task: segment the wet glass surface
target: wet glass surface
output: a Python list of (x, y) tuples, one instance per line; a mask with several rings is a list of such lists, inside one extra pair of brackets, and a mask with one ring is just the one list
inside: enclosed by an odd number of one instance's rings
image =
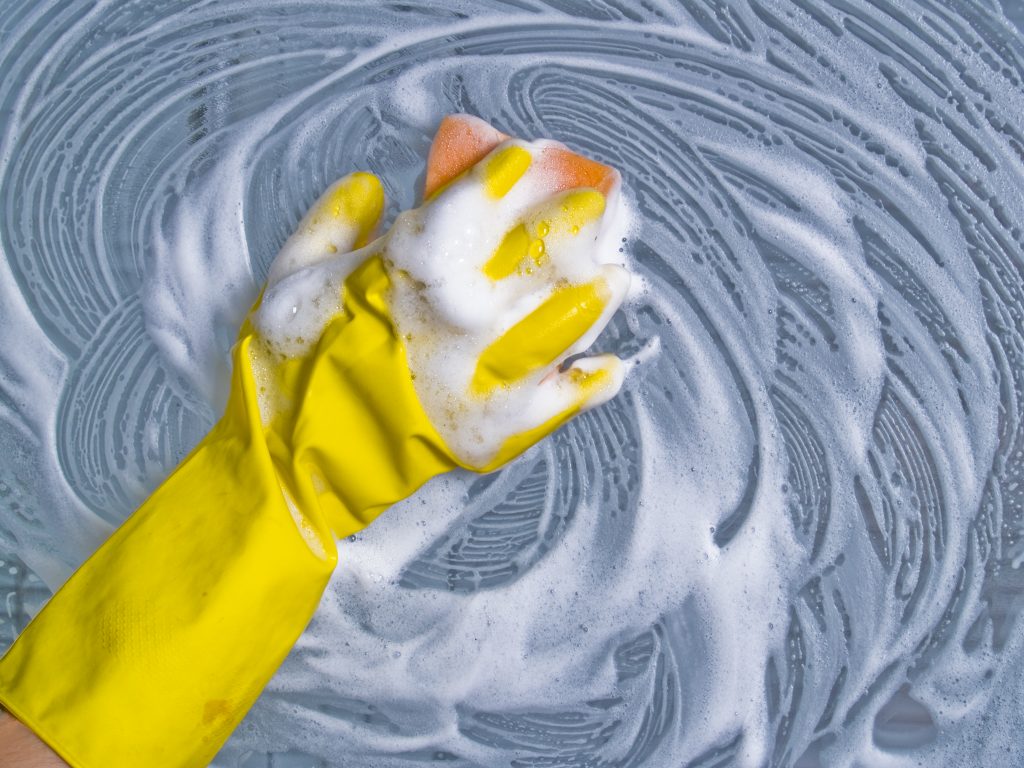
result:
[(445, 113), (473, 112), (514, 135), (555, 137), (620, 169), (639, 226), (623, 247), (646, 285), (597, 345), (639, 361), (622, 394), (491, 477), (456, 474), (434, 483), (341, 548), (342, 564), (311, 627), (219, 758), (220, 766), (819, 766), (1022, 765), (1024, 550), (1024, 124), (1024, 6), (875, 0), (650, 1), (83, 3), (9, 1), (0, 22), (0, 249), (0, 645), (6, 646), (48, 595), (171, 469), (208, 428), (223, 403), (227, 348), (279, 245), (323, 187), (356, 167), (385, 179), (390, 215), (413, 204), (432, 130)]

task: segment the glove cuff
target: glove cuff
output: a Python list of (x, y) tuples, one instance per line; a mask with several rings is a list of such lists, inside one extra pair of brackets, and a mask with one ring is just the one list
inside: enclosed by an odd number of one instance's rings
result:
[(178, 468), (51, 599), (0, 661), (0, 702), (75, 768), (163, 768), (207, 765), (249, 708), (311, 619), (337, 560), (334, 540), (324, 517), (315, 506), (299, 513), (282, 494), (257, 407), (253, 379), (237, 350), (231, 397), (225, 416)]

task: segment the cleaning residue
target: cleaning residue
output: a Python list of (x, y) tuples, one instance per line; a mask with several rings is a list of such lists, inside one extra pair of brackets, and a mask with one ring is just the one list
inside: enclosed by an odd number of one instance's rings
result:
[[(1020, 405), (1024, 396), (1024, 134), (1024, 42), (990, 4), (789, 1), (512, 3), (454, 0), (406, 5), (227, 3), (142, 8), (118, 3), (13, 3), (0, 44), (5, 125), (0, 152), (0, 323), (7, 331), (0, 355), (0, 557), (16, 571), (5, 621), (17, 620), (30, 571), (54, 588), (169, 472), (223, 408), (229, 348), (278, 251), (311, 203), (340, 176), (361, 168), (385, 180), (387, 224), (418, 204), (431, 135), (445, 113), (475, 113), (512, 136), (555, 139), (618, 170), (633, 226), (605, 245), (637, 275), (631, 297), (592, 348), (631, 361), (622, 392), (492, 476), (457, 472), (435, 480), (340, 548), (340, 567), (311, 626), (216, 763), (225, 766), (801, 766), (1017, 765), (1021, 763), (1024, 474)], [(462, 323), (488, 314), (483, 290), (453, 309)], [(474, 273), (482, 285), (529, 264), (496, 260)], [(442, 264), (425, 258), (416, 278), (443, 292)]]
[[(490, 468), (505, 463), (514, 453), (504, 447), (542, 424), (558, 424), (581, 408), (600, 406), (620, 390), (627, 366), (615, 355), (584, 355), (625, 299), (631, 280), (618, 245), (628, 231), (628, 216), (619, 193), (619, 176), (614, 170), (571, 154), (563, 145), (547, 140), (528, 142), (497, 136), (491, 151), (476, 163), (466, 157), (466, 171), (455, 174), (420, 207), (400, 214), (386, 233), (353, 251), (329, 250), (309, 235), (333, 217), (334, 185), (316, 202), (271, 266), (271, 278), (251, 319), (262, 359), (273, 362), (311, 353), (330, 321), (349, 310), (342, 305), (351, 279), (359, 279), (360, 269), (379, 269), (387, 286), (387, 310), (402, 342), (418, 400), (448, 449), (468, 468)], [(463, 115), (447, 117), (434, 141), (427, 176), (441, 163), (452, 134), (492, 134), (495, 130), (478, 118)], [(590, 179), (566, 176), (567, 163), (585, 164), (600, 174), (607, 196), (586, 183)], [(263, 403), (264, 423), (270, 423), (275, 405)], [(339, 181), (336, 188), (347, 189), (358, 174)]]

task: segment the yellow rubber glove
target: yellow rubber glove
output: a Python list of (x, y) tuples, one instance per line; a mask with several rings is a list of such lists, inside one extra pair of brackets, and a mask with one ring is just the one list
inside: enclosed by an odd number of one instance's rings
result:
[[(477, 120), (458, 116), (443, 123), (428, 168), (429, 203), (401, 216), (388, 234), (365, 247), (384, 206), (380, 182), (370, 174), (354, 173), (327, 190), (282, 249), (261, 299), (233, 348), (233, 377), (225, 415), (180, 466), (45, 606), (0, 662), (0, 702), (76, 768), (153, 768), (208, 765), (308, 624), (337, 560), (335, 539), (357, 531), (430, 478), (458, 466), (486, 472), (510, 460), (583, 408), (608, 400), (622, 385), (622, 364), (611, 355), (577, 361), (563, 372), (558, 362), (586, 348), (624, 298), (629, 273), (597, 262), (593, 252), (605, 207), (605, 194), (578, 186), (593, 179), (614, 194), (618, 176), (551, 143), (512, 142)], [(462, 131), (470, 138), (446, 145)]]

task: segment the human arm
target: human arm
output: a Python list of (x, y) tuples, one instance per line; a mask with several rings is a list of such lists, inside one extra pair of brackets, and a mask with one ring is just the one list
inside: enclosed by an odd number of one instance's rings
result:
[(0, 768), (67, 768), (67, 764), (58, 756), (28, 728), (8, 714), (0, 710)]

